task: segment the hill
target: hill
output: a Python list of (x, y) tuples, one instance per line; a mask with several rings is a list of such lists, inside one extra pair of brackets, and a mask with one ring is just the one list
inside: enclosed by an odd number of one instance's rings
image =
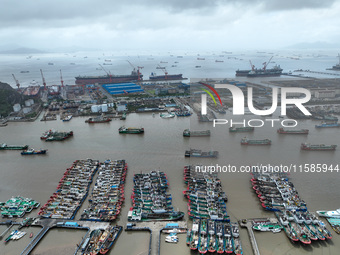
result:
[(18, 103), (22, 104), (24, 100), (23, 96), (21, 95), (14, 89), (8, 84), (0, 82), (0, 115), (2, 116), (6, 116), (13, 111), (13, 105), (17, 103)]

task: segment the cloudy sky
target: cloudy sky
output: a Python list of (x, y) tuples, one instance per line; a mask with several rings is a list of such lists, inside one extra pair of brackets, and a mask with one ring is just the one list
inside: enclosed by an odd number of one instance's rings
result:
[(162, 50), (185, 49), (225, 50), (240, 49), (275, 49), (301, 43), (323, 42), (334, 44), (340, 42), (340, 0), (120, 0), (29, 0), (1, 0), (0, 21), (0, 46), (17, 45), (41, 49), (76, 46), (101, 49), (152, 49)]

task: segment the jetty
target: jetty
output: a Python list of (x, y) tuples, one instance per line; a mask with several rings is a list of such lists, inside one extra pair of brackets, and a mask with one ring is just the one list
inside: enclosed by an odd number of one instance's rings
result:
[(168, 229), (166, 230), (177, 229), (187, 229), (187, 225), (186, 221), (176, 221), (176, 224), (178, 224), (178, 227), (166, 227), (167, 224), (172, 224), (175, 222), (173, 221), (157, 221), (152, 222), (143, 222), (133, 223), (135, 224), (128, 223), (126, 228), (125, 231), (149, 231), (150, 233), (150, 237), (148, 255), (160, 255), (161, 239), (161, 234), (163, 230)]

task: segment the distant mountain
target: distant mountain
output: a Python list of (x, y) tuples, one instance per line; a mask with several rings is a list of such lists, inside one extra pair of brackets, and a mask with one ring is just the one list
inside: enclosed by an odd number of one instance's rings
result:
[(307, 42), (295, 44), (287, 47), (285, 48), (289, 49), (338, 49), (340, 48), (340, 44), (338, 43), (332, 43), (324, 42), (318, 41), (320, 42)]
[(24, 100), (24, 97), (9, 85), (10, 84), (0, 82), (0, 115), (2, 116), (6, 116), (13, 111), (13, 105), (17, 103), (18, 103), (22, 104)]
[(39, 50), (37, 49), (21, 47), (22, 48), (10, 49), (6, 50), (2, 50), (1, 49), (0, 54), (35, 54), (46, 53), (46, 51)]

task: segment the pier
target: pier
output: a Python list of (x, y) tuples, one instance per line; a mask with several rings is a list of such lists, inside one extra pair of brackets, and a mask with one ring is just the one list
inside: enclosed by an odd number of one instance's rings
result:
[(125, 228), (126, 231), (148, 231), (150, 232), (150, 236), (149, 247), (148, 255), (160, 255), (161, 234), (162, 230), (167, 229), (173, 229), (178, 227), (169, 228), (165, 228), (165, 226), (169, 223), (177, 223), (179, 229), (186, 229), (188, 224), (184, 221), (158, 221), (156, 222), (145, 222), (135, 223), (135, 226)]
[(253, 224), (252, 223), (253, 219), (244, 219), (239, 221), (240, 226), (244, 228), (247, 228), (248, 233), (252, 248), (253, 252), (254, 255), (260, 255), (260, 254), (257, 243), (255, 237), (252, 227)]
[(5, 234), (13, 227), (13, 224), (12, 224), (0, 235), (0, 239), (2, 239)]

